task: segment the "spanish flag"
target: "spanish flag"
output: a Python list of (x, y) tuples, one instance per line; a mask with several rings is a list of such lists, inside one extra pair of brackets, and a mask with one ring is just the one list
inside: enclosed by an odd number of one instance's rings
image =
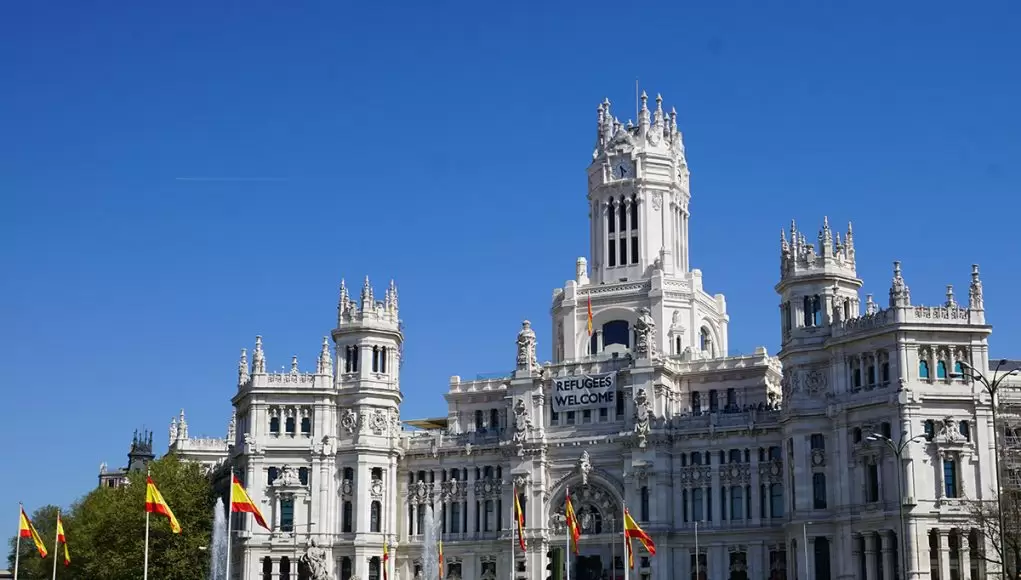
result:
[(578, 543), (581, 534), (576, 514), (568, 491), (566, 498), (566, 505), (565, 509), (566, 521), (570, 537), (572, 549), (576, 556), (579, 554), (579, 548)]
[(49, 555), (41, 538), (22, 507), (21, 510), (19, 528), (19, 537), (32, 539), (42, 559)]
[(523, 533), (525, 522), (525, 517), (519, 500), (519, 496), (515, 487), (513, 491), (514, 493), (514, 501), (515, 517), (517, 526), (519, 545), (522, 551), (526, 550), (525, 540)]
[(383, 548), (382, 563), (382, 574), (383, 580), (388, 580), (388, 566), (389, 556), (388, 541), (384, 540)]
[(257, 523), (268, 531), (272, 531), (261, 513), (259, 509), (249, 496), (236, 475), (232, 475), (231, 504), (231, 512), (244, 512), (251, 513)]
[(593, 317), (591, 299), (590, 294), (587, 299), (587, 327), (588, 335), (592, 337), (593, 331)]
[(442, 541), (438, 541), (438, 560), (439, 560), (438, 564), (439, 576), (441, 580), (444, 576), (444, 567), (443, 546)]
[(62, 521), (58, 512), (56, 525), (57, 533), (57, 543), (63, 545), (64, 551), (64, 565), (69, 567), (70, 561), (69, 554)]
[(147, 512), (160, 514), (166, 516), (169, 520), (172, 533), (176, 534), (181, 533), (181, 527), (177, 519), (169, 506), (157, 488), (151, 477), (147, 477), (147, 484), (145, 508)]
[(634, 559), (632, 541), (634, 539), (638, 539), (650, 555), (654, 556), (656, 554), (655, 545), (650, 536), (641, 529), (632, 517), (625, 506), (624, 514), (625, 547), (630, 568), (634, 569)]

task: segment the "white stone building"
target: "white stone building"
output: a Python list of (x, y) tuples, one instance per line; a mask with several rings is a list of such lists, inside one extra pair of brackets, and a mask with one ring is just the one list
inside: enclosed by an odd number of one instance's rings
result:
[[(552, 295), (552, 362), (537, 361), (535, 335), (526, 321), (517, 338), (516, 369), (506, 377), (450, 380), (447, 417), (401, 423), (400, 371), (403, 339), (394, 284), (377, 301), (368, 279), (354, 300), (342, 284), (336, 324), (323, 341), (315, 371), (268, 373), (263, 340), (257, 337), (250, 366), (243, 350), (234, 405), (236, 426), (224, 449), (175, 447), (180, 456), (215, 463), (226, 456), (275, 529), (270, 533), (239, 516), (233, 568), (237, 579), (295, 580), (297, 558), (312, 539), (327, 552), (331, 578), (380, 580), (384, 541), (392, 546), (390, 577), (411, 580), (422, 570), (426, 509), (439, 521), (447, 577), (471, 579), (544, 578), (547, 550), (565, 545), (564, 496), (569, 487), (584, 528), (579, 558), (572, 558), (572, 579), (603, 579), (616, 559), (615, 577), (622, 577), (621, 508), (623, 502), (657, 544), (655, 558), (637, 548), (637, 578), (700, 580), (887, 580), (908, 579), (977, 580), (987, 571), (977, 557), (983, 538), (968, 528), (963, 498), (993, 498), (991, 405), (981, 386), (954, 376), (964, 362), (986, 371), (988, 334), (978, 269), (973, 266), (967, 300), (960, 305), (948, 288), (946, 304), (913, 306), (899, 263), (895, 263), (887, 307), (860, 297), (853, 232), (835, 233), (825, 219), (815, 244), (793, 225), (781, 238), (779, 322), (783, 346), (775, 358), (762, 347), (751, 355), (729, 356), (726, 300), (704, 290), (702, 272), (688, 267), (689, 173), (675, 112), (664, 113), (659, 97), (650, 112), (643, 94), (639, 124), (621, 125), (604, 102), (598, 109), (598, 135), (588, 173), (591, 262), (579, 257), (574, 277)], [(517, 490), (525, 512), (527, 551), (515, 550), (512, 488)], [(878, 436), (906, 442), (901, 462)]]

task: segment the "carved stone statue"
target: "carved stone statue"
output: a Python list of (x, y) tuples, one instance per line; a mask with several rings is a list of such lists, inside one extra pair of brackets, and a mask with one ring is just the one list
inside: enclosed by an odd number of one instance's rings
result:
[(327, 566), (327, 553), (325, 549), (318, 546), (314, 538), (310, 543), (304, 554), (299, 559), (299, 563), (305, 566), (309, 573), (310, 580), (329, 580), (330, 577)]
[(634, 327), (636, 338), (636, 352), (640, 355), (651, 358), (655, 355), (655, 322), (648, 308), (643, 307), (639, 311), (639, 315)]
[(169, 429), (169, 440), (172, 445), (177, 439), (178, 437), (178, 430), (177, 423), (176, 418), (172, 418)]
[(588, 478), (589, 474), (592, 470), (589, 453), (586, 449), (581, 455), (578, 462), (578, 468), (582, 478), (583, 485), (588, 485)]
[(531, 427), (531, 424), (524, 401), (518, 398), (514, 407), (514, 423), (515, 431), (513, 437), (514, 441), (522, 441), (526, 438), (527, 434)]
[(640, 448), (644, 448), (646, 444), (647, 435), (650, 429), (650, 420), (649, 405), (645, 389), (638, 389), (635, 395), (634, 403), (635, 405), (634, 416), (635, 420), (634, 431), (637, 435)]
[(517, 368), (523, 370), (539, 370), (539, 367), (536, 356), (536, 335), (532, 329), (529, 320), (522, 321), (522, 329), (519, 331), (517, 339)]
[(939, 435), (947, 442), (955, 442), (964, 438), (960, 433), (954, 420), (953, 417), (947, 416), (941, 422)]

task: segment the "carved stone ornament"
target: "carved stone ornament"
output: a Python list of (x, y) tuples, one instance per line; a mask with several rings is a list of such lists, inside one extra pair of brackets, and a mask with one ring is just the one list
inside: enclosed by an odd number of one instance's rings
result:
[(370, 493), (374, 499), (381, 499), (383, 495), (384, 486), (382, 480), (377, 479), (373, 479), (370, 484)]
[(530, 482), (530, 477), (526, 474), (522, 474), (514, 476), (513, 483), (515, 487), (519, 490), (523, 490), (528, 486)]
[(939, 424), (937, 436), (941, 441), (952, 443), (963, 441), (964, 437), (960, 433), (954, 418), (946, 415)]
[(353, 492), (353, 481), (349, 479), (343, 479), (341, 482), (341, 492), (343, 496), (351, 496)]
[(824, 390), (826, 386), (826, 376), (824, 372), (817, 370), (810, 370), (804, 374), (804, 388), (807, 394), (816, 394)]
[(248, 453), (252, 454), (256, 454), (260, 453), (260, 449), (258, 445), (254, 436), (250, 433), (244, 433), (243, 438), (244, 442), (247, 449)]
[(642, 357), (651, 358), (655, 356), (655, 329), (656, 325), (649, 309), (644, 307), (639, 310), (639, 314), (636, 322), (634, 326), (636, 337), (636, 352)]
[(639, 448), (645, 448), (650, 427), (650, 417), (648, 399), (644, 388), (640, 388), (635, 395), (634, 403), (635, 407), (634, 414), (635, 419), (634, 432), (637, 436)]
[(662, 207), (663, 203), (663, 196), (662, 192), (654, 192), (652, 198), (652, 206), (655, 211), (659, 211)]
[(370, 427), (374, 435), (383, 435), (387, 429), (388, 423), (386, 416), (382, 409), (375, 409), (372, 415)]
[(536, 356), (536, 337), (535, 333), (531, 328), (530, 321), (526, 320), (522, 322), (522, 327), (518, 334), (517, 341), (517, 368), (520, 370), (532, 370), (539, 371), (542, 369), (538, 364)]
[(341, 417), (340, 424), (343, 430), (346, 431), (349, 435), (354, 433), (358, 424), (358, 417), (356, 412), (352, 409), (345, 409)]
[(275, 481), (273, 483), (273, 487), (295, 487), (302, 486), (297, 472), (290, 465), (284, 465)]
[(578, 461), (578, 470), (581, 476), (583, 485), (588, 485), (588, 481), (589, 475), (592, 471), (592, 467), (589, 454), (587, 450), (582, 452), (582, 453)]

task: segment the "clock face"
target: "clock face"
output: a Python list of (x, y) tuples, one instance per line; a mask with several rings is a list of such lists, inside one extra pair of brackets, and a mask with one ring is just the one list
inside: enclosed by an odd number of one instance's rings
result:
[(612, 170), (613, 176), (617, 179), (629, 179), (633, 177), (633, 170), (629, 159), (623, 158), (616, 161), (612, 166)]

